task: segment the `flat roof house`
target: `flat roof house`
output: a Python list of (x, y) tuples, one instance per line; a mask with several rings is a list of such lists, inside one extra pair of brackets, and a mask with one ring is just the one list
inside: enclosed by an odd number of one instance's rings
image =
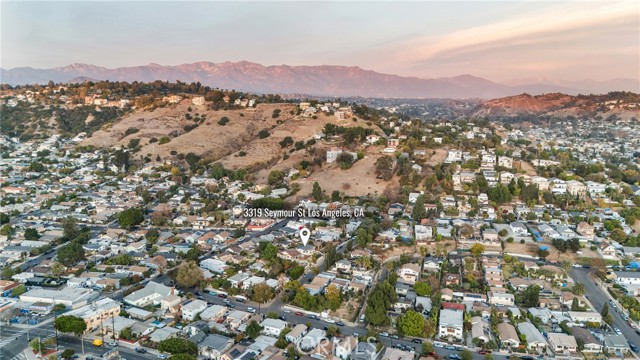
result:
[(575, 337), (562, 333), (548, 333), (547, 336), (550, 345), (552, 349), (555, 353), (563, 353), (567, 351), (572, 352), (577, 352), (577, 343)]
[(449, 338), (462, 339), (463, 325), (463, 312), (454, 310), (444, 309), (440, 311), (440, 318), (439, 325), (438, 336), (442, 338)]
[(532, 323), (526, 322), (522, 322), (517, 325), (519, 332), (524, 335), (526, 340), (528, 349), (541, 348), (546, 348), (547, 344), (546, 340), (542, 334)]

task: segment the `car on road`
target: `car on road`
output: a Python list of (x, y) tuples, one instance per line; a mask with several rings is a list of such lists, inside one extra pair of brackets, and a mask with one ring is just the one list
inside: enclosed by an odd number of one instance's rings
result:
[(279, 319), (283, 321), (286, 321), (286, 318), (284, 316), (280, 316)]
[(437, 341), (436, 341), (433, 343), (434, 347), (440, 348), (444, 348), (445, 347), (445, 343)]
[(216, 296), (217, 294), (217, 292), (213, 291), (209, 291), (208, 294), (212, 296)]
[(336, 325), (341, 327), (346, 325), (344, 324), (346, 323), (341, 322), (343, 321), (339, 321), (335, 323), (337, 324)]
[(253, 307), (248, 307), (247, 310), (248, 312), (256, 314), (255, 313), (257, 312), (256, 309), (252, 308)]
[(478, 354), (484, 355), (486, 354), (490, 354), (491, 352), (489, 350), (483, 349), (479, 351), (478, 350)]
[(534, 360), (534, 357), (532, 356), (523, 356), (519, 358), (522, 360)]
[(235, 308), (235, 304), (231, 303), (227, 303), (226, 306), (231, 309)]
[(399, 336), (397, 335), (391, 335), (391, 338), (394, 339), (399, 339)]
[(638, 346), (634, 344), (629, 341), (628, 342), (628, 343), (632, 351), (638, 353), (639, 351)]
[(197, 296), (202, 296), (202, 293), (198, 291), (197, 291), (193, 293)]
[(313, 314), (309, 314), (308, 313), (307, 318), (312, 319), (317, 319), (319, 318), (315, 315)]
[(284, 309), (283, 312), (287, 313), (291, 313), (291, 310), (287, 309)]
[(389, 333), (387, 332), (380, 332), (379, 335), (383, 337), (389, 337)]
[(163, 359), (163, 360), (168, 358), (168, 355), (163, 353), (160, 353), (158, 356), (158, 358)]
[(118, 342), (114, 341), (113, 341), (109, 343), (109, 346), (114, 347), (118, 346)]
[(138, 353), (143, 354), (147, 353), (147, 350), (143, 348), (135, 348), (135, 351)]
[(335, 324), (336, 322), (336, 320), (328, 318), (329, 319), (325, 319), (324, 321), (331, 324)]
[(217, 296), (221, 298), (227, 298), (227, 295), (222, 293), (219, 293)]
[(230, 303), (230, 300), (226, 299), (225, 300), (224, 298), (223, 303), (228, 304)]
[(444, 348), (448, 350), (456, 350), (456, 347), (452, 345), (445, 345)]
[(413, 339), (412, 342), (418, 344), (422, 344), (422, 341), (419, 339)]
[(352, 335), (357, 338), (359, 337), (359, 334), (356, 332), (355, 331)]
[(303, 313), (298, 311), (297, 313), (296, 311), (294, 315), (299, 316), (304, 316), (304, 314)]
[(620, 329), (618, 328), (614, 328), (614, 332), (619, 335), (623, 334), (622, 333)]
[(448, 357), (448, 359), (453, 360), (462, 360), (461, 356), (457, 354), (449, 354)]

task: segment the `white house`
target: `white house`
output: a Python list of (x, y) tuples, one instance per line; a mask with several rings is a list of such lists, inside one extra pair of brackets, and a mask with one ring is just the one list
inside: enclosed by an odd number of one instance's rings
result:
[(207, 308), (207, 304), (204, 300), (195, 299), (184, 303), (181, 310), (183, 319), (188, 321), (192, 321), (196, 319), (197, 315), (203, 312)]
[(438, 332), (438, 336), (442, 338), (453, 338), (461, 340), (463, 332), (463, 312), (461, 311), (446, 309), (440, 311), (439, 325)]
[(287, 324), (286, 322), (278, 319), (274, 319), (266, 318), (261, 324), (262, 328), (263, 328), (262, 332), (266, 335), (275, 336), (273, 337), (278, 337), (282, 331), (283, 331)]
[(415, 284), (416, 281), (418, 281), (420, 272), (420, 265), (412, 263), (408, 263), (401, 266), (398, 272), (399, 277), (404, 281), (411, 284)]

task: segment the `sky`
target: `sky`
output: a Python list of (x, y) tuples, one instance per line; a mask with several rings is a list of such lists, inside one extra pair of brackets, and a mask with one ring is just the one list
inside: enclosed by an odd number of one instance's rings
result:
[(533, 79), (576, 81), (586, 79), (601, 81), (618, 78), (640, 79), (640, 2), (636, 1), (415, 1), (411, 2), (367, 1), (299, 1), (295, 2), (241, 1), (228, 2), (146, 1), (78, 1), (74, 2), (52, 1), (0, 1), (0, 66), (5, 69), (24, 66), (47, 68), (83, 63), (112, 68), (150, 64), (173, 65), (203, 61), (217, 62), (246, 60), (266, 65), (333, 65), (356, 66), (384, 73), (430, 78), (469, 74), (507, 83), (529, 82)]

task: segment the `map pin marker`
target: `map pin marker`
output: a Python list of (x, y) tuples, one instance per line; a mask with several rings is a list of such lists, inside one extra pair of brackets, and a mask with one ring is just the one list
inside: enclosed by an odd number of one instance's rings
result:
[(300, 239), (301, 237), (303, 244), (304, 245), (306, 246), (310, 237), (310, 231), (308, 228), (304, 227), (299, 230)]

